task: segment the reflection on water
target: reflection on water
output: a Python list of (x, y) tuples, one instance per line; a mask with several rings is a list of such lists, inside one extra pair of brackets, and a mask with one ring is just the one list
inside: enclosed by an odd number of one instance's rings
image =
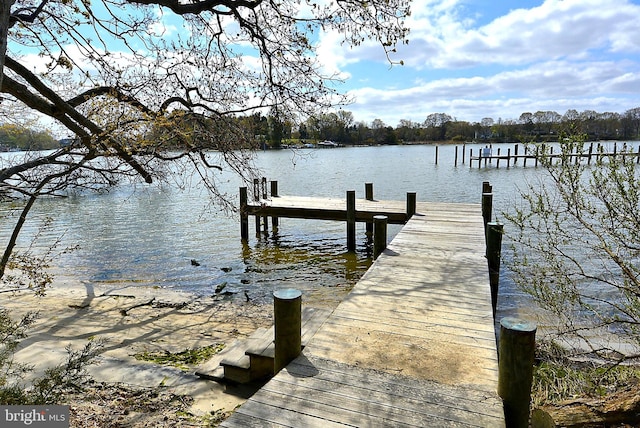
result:
[[(358, 250), (354, 255), (346, 252), (345, 224), (338, 222), (281, 219), (277, 233), (270, 232), (243, 245), (240, 239), (239, 218), (216, 211), (202, 189), (196, 187), (182, 190), (165, 185), (139, 187), (124, 186), (105, 194), (88, 194), (61, 199), (39, 201), (33, 209), (19, 244), (24, 250), (44, 219), (50, 216), (53, 228), (43, 235), (39, 245), (46, 246), (63, 232), (62, 246), (80, 245), (80, 249), (62, 255), (54, 261), (58, 280), (75, 279), (89, 283), (117, 288), (138, 284), (186, 290), (202, 294), (212, 294), (223, 284), (225, 290), (235, 292), (230, 298), (244, 300), (246, 292), (250, 299), (267, 302), (275, 288), (294, 287), (305, 291), (305, 299), (332, 305), (341, 299), (370, 265), (370, 250), (366, 243), (364, 225), (358, 225)], [(531, 167), (469, 168), (468, 162), (454, 166), (454, 147), (440, 147), (437, 166), (434, 146), (421, 145), (310, 150), (297, 152), (286, 150), (257, 153), (257, 162), (267, 179), (278, 181), (280, 194), (332, 197), (344, 197), (346, 190), (356, 190), (357, 197), (364, 198), (364, 182), (374, 183), (374, 198), (405, 200), (407, 192), (417, 192), (418, 201), (468, 202), (480, 203), (481, 182), (491, 181), (494, 191), (494, 211), (497, 217), (517, 200), (517, 189), (538, 178), (541, 170)], [(503, 272), (500, 300), (501, 311), (514, 311), (525, 298), (513, 286)], [(6, 243), (18, 214), (15, 207), (0, 204), (0, 240)], [(219, 182), (225, 192), (235, 196), (241, 184), (237, 178), (227, 173), (220, 173)], [(390, 240), (400, 228), (394, 226), (389, 232)], [(476, 154), (480, 145), (467, 145), (465, 150), (473, 149)]]

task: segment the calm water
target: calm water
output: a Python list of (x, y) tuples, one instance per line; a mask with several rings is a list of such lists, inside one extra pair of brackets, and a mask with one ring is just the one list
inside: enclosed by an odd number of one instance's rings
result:
[[(227, 298), (245, 300), (245, 290), (253, 300), (268, 302), (274, 288), (291, 287), (303, 289), (306, 301), (334, 303), (338, 302), (370, 265), (363, 226), (358, 224), (358, 249), (355, 255), (346, 252), (345, 224), (338, 222), (281, 219), (278, 234), (260, 238), (252, 237), (246, 246), (240, 242), (238, 216), (221, 212), (210, 204), (206, 191), (195, 185), (185, 190), (170, 186), (121, 187), (107, 194), (92, 194), (52, 200), (41, 200), (33, 209), (20, 243), (24, 249), (47, 216), (52, 219), (53, 231), (45, 231), (39, 245), (46, 245), (63, 230), (62, 247), (80, 245), (77, 250), (63, 254), (55, 259), (54, 271), (59, 281), (71, 280), (118, 289), (134, 285), (152, 286), (191, 291), (205, 296), (224, 284), (226, 290), (237, 293)], [(540, 175), (541, 170), (532, 167), (468, 168), (468, 148), (478, 153), (480, 145), (467, 145), (467, 162), (454, 166), (454, 146), (439, 146), (439, 164), (435, 166), (435, 146), (417, 145), (293, 151), (289, 150), (260, 152), (255, 160), (268, 180), (278, 180), (280, 194), (334, 197), (344, 197), (346, 190), (356, 190), (357, 197), (364, 197), (364, 182), (374, 182), (374, 196), (378, 199), (406, 199), (406, 192), (417, 192), (418, 201), (480, 202), (482, 181), (491, 181), (494, 191), (494, 212), (499, 214), (517, 201), (517, 189)], [(507, 313), (522, 304), (522, 297), (503, 274), (500, 308)], [(0, 207), (0, 242), (6, 242), (17, 213), (6, 205)], [(220, 186), (236, 200), (241, 181), (228, 173), (219, 173)], [(200, 266), (192, 266), (191, 259), (199, 261)]]

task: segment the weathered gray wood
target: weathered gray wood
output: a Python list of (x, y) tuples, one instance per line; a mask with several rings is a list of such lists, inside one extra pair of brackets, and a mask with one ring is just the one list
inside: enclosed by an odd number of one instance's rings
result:
[[(272, 379), (236, 412), (244, 418), (250, 415), (265, 424), (280, 423), (298, 427), (315, 426), (455, 426), (504, 427), (502, 403), (497, 394), (498, 366), (483, 228), (481, 204), (430, 204), (418, 203), (415, 214), (381, 254), (350, 293), (323, 324), (299, 357)], [(390, 203), (375, 206), (397, 207)], [(363, 209), (358, 199), (357, 210)]]

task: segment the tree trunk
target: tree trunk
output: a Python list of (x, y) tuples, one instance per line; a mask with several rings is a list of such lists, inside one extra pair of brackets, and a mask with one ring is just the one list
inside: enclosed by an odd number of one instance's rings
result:
[(531, 421), (531, 428), (579, 427), (626, 426), (639, 426), (640, 420), (640, 385), (633, 385), (601, 398), (587, 398), (568, 401), (554, 405), (547, 405), (533, 411)]
[(10, 22), (11, 12), (11, 8), (15, 2), (15, 0), (0, 0), (0, 88), (2, 87), (3, 73), (8, 40), (8, 33)]

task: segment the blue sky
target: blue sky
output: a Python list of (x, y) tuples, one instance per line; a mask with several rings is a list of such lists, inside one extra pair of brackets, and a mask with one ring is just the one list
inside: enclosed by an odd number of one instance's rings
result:
[[(352, 97), (354, 103), (343, 108), (353, 113), (355, 120), (369, 123), (379, 118), (388, 126), (397, 126), (401, 119), (422, 123), (430, 113), (446, 113), (459, 120), (478, 122), (486, 117), (505, 120), (518, 119), (521, 113), (551, 110), (563, 114), (569, 109), (621, 113), (640, 105), (640, 0), (518, 0), (413, 0), (412, 14), (406, 24), (410, 27), (409, 44), (400, 46), (394, 59), (405, 63), (391, 67), (380, 45), (371, 41), (354, 48), (341, 44), (342, 36), (334, 33), (323, 33), (318, 36), (318, 59), (329, 76), (337, 72), (346, 82), (338, 88)], [(158, 27), (149, 29), (168, 40), (180, 32), (181, 19), (163, 11)], [(36, 51), (10, 44), (12, 48), (22, 53), (27, 64), (35, 69), (44, 66)], [(67, 54), (80, 55), (77, 48), (69, 47)], [(109, 45), (109, 51), (118, 51), (118, 45)]]
[(521, 113), (551, 110), (564, 114), (568, 109), (621, 113), (640, 104), (640, 0), (559, 0), (537, 1), (456, 0), (415, 0), (412, 5), (412, 15), (408, 23), (411, 29), (409, 45), (399, 47), (396, 59), (404, 60), (404, 66), (390, 67), (379, 47), (372, 42), (353, 49), (338, 45), (338, 35), (328, 34), (321, 37), (320, 59), (327, 69), (339, 72), (348, 79), (340, 89), (353, 96), (355, 103), (344, 108), (353, 112), (355, 120), (369, 122), (379, 117), (389, 126), (396, 126), (401, 119), (423, 122), (429, 113), (443, 112), (461, 120), (473, 122), (489, 116), (494, 119), (517, 119)]

